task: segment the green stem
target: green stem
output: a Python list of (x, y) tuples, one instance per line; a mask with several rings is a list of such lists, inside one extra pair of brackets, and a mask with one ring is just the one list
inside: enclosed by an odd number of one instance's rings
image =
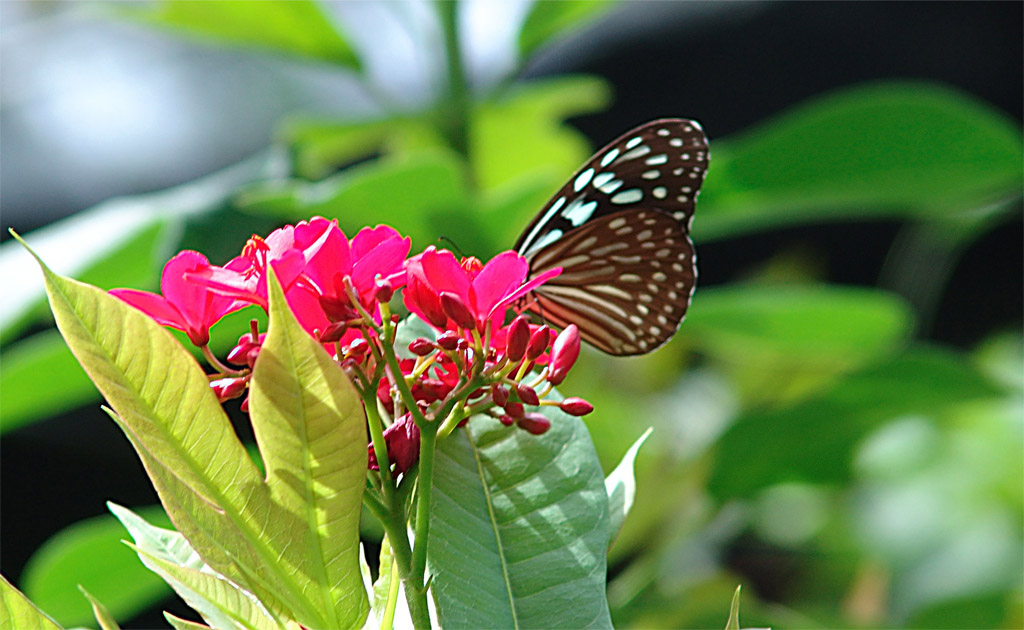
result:
[(426, 566), (427, 546), (429, 535), (431, 495), (436, 446), (437, 430), (437, 423), (431, 423), (426, 431), (421, 431), (421, 439), (418, 482), (417, 491), (415, 538), (412, 561), (412, 577), (423, 582)]
[(381, 420), (376, 406), (377, 400), (375, 392), (368, 383), (366, 388), (361, 391), (363, 399), (365, 412), (373, 446), (383, 482), (384, 493), (388, 494), (394, 487), (387, 451)]
[(443, 127), (453, 148), (466, 158), (469, 153), (468, 130), (469, 116), (469, 91), (462, 59), (458, 24), (459, 4), (456, 0), (443, 0), (437, 3), (444, 36), (447, 66), (448, 92), (446, 101), (441, 112)]
[(392, 630), (394, 617), (397, 603), (400, 581), (400, 577), (397, 562), (393, 557), (390, 570), (391, 575), (390, 580), (388, 597), (385, 610), (382, 617), (381, 630)]

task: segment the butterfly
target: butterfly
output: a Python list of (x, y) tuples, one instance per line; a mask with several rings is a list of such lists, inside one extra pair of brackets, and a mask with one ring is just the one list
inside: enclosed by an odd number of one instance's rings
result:
[(690, 303), (697, 276), (695, 249), (689, 236), (697, 197), (708, 167), (709, 146), (700, 124), (688, 119), (658, 119), (627, 132), (595, 154), (582, 166), (536, 215), (517, 240), (514, 250), (529, 261), (531, 278), (555, 267), (562, 267), (562, 273), (535, 289), (522, 306), (561, 328), (576, 323), (583, 339), (607, 354), (618, 356), (646, 354), (666, 343), (678, 329)]

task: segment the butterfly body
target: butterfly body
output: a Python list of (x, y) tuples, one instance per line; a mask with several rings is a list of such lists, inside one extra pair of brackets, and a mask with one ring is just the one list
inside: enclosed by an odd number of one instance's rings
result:
[(697, 277), (695, 252), (689, 236), (697, 196), (706, 173), (709, 155), (707, 140), (699, 124), (687, 119), (660, 119), (631, 130), (600, 150), (558, 191), (527, 226), (514, 249), (528, 260), (532, 277), (554, 267), (562, 267), (563, 273), (539, 287), (524, 306), (559, 327), (577, 323), (582, 338), (606, 353), (619, 356), (645, 354), (662, 345), (675, 333), (685, 316)]

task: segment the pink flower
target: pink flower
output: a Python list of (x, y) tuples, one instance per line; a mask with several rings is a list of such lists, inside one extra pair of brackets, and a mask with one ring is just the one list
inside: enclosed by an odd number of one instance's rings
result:
[(346, 291), (344, 281), (348, 276), (362, 305), (370, 310), (378, 293), (378, 278), (393, 290), (405, 285), (405, 260), (411, 246), (411, 238), (403, 237), (391, 227), (384, 225), (360, 230), (350, 242), (336, 225), (332, 226), (323, 243), (306, 265), (300, 284), (304, 285), (317, 295), (326, 316), (331, 321), (350, 319), (357, 314)]
[(408, 285), (403, 293), (407, 308), (439, 329), (454, 328), (460, 326), (449, 318), (450, 313), (463, 314), (462, 307), (471, 314), (478, 331), (482, 332), (489, 321), (496, 331), (503, 323), (506, 310), (517, 300), (561, 272), (561, 268), (554, 268), (528, 281), (529, 266), (526, 259), (512, 251), (503, 252), (484, 265), (474, 258), (464, 259), (461, 265), (451, 252), (428, 247), (423, 253), (409, 260), (406, 265)]
[(323, 246), (333, 230), (340, 233), (335, 223), (321, 217), (316, 217), (307, 222), (284, 226), (274, 231), (264, 239), (254, 234), (246, 244), (241, 254), (223, 267), (211, 266), (190, 273), (188, 278), (222, 294), (267, 308), (267, 269), (272, 267), (286, 293), (299, 278), (310, 260)]
[[(209, 328), (225, 315), (247, 306), (247, 302), (224, 295), (189, 279), (193, 273), (202, 274), (212, 268), (207, 258), (198, 252), (186, 250), (174, 256), (164, 267), (161, 279), (162, 296), (148, 292), (130, 289), (113, 289), (110, 293), (142, 311), (161, 324), (185, 332), (193, 344), (201, 347), (209, 343)], [(240, 263), (233, 261), (223, 268), (233, 273), (239, 273)]]

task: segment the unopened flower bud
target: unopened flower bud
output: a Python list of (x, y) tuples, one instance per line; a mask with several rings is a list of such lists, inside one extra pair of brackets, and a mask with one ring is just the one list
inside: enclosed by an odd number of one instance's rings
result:
[(457, 294), (445, 291), (440, 293), (440, 301), (442, 308), (448, 317), (458, 326), (463, 329), (475, 329), (476, 325), (476, 320), (469, 308)]
[(503, 415), (498, 418), (501, 423), (506, 426), (511, 426), (515, 423), (515, 419), (507, 415)]
[(361, 316), (358, 312), (347, 299), (345, 300), (324, 296), (320, 296), (319, 301), (321, 307), (330, 322), (336, 322), (350, 320)]
[(344, 335), (348, 328), (348, 325), (346, 321), (335, 321), (335, 322), (328, 324), (324, 330), (320, 333), (319, 339), (321, 343), (333, 343), (340, 340)]
[(550, 420), (540, 413), (533, 412), (515, 420), (518, 426), (532, 434), (536, 435), (540, 435), (547, 432), (551, 428), (551, 424)]
[(236, 398), (242, 395), (246, 388), (247, 381), (247, 377), (234, 377), (219, 379), (210, 382), (210, 386), (220, 402), (224, 402), (228, 400)]
[(563, 400), (559, 405), (560, 409), (566, 413), (573, 416), (581, 416), (589, 414), (593, 411), (593, 405), (584, 399), (577, 397), (571, 397)]
[(552, 345), (549, 364), (548, 381), (553, 385), (558, 385), (562, 382), (577, 359), (580, 351), (580, 338), (578, 329), (575, 324), (571, 324), (560, 333)]
[(532, 333), (526, 352), (527, 361), (536, 361), (544, 352), (548, 346), (550, 338), (550, 334), (549, 329), (545, 326), (541, 326)]
[(369, 351), (370, 347), (367, 341), (362, 338), (357, 338), (348, 345), (346, 354), (354, 358), (360, 357), (364, 355)]
[(447, 351), (452, 351), (456, 350), (459, 344), (457, 343), (462, 339), (455, 331), (449, 331), (440, 335), (437, 340), (437, 344), (443, 349)]
[(394, 289), (391, 283), (386, 279), (378, 279), (376, 282), (376, 288), (374, 294), (374, 299), (380, 303), (386, 303), (390, 301), (394, 294)]
[(496, 406), (503, 407), (509, 402), (510, 391), (506, 386), (496, 385), (492, 389), (491, 396)]
[(436, 349), (433, 343), (427, 339), (421, 337), (413, 340), (409, 345), (410, 352), (417, 356), (426, 356), (432, 353)]
[(429, 403), (443, 398), (446, 394), (448, 389), (444, 382), (434, 378), (421, 378), (416, 385), (414, 395), (419, 400), (424, 401)]
[(246, 397), (240, 405), (240, 411), (245, 412), (243, 413), (248, 413), (249, 409), (249, 397)]
[(525, 409), (521, 403), (513, 402), (507, 402), (503, 407), (507, 414), (515, 418), (519, 418), (523, 417)]
[(510, 361), (517, 362), (521, 360), (525, 354), (531, 338), (529, 329), (528, 318), (523, 315), (518, 315), (509, 326), (507, 334), (506, 355)]
[(539, 397), (534, 389), (524, 384), (521, 383), (516, 386), (516, 391), (519, 398), (522, 402), (528, 405), (539, 405)]

